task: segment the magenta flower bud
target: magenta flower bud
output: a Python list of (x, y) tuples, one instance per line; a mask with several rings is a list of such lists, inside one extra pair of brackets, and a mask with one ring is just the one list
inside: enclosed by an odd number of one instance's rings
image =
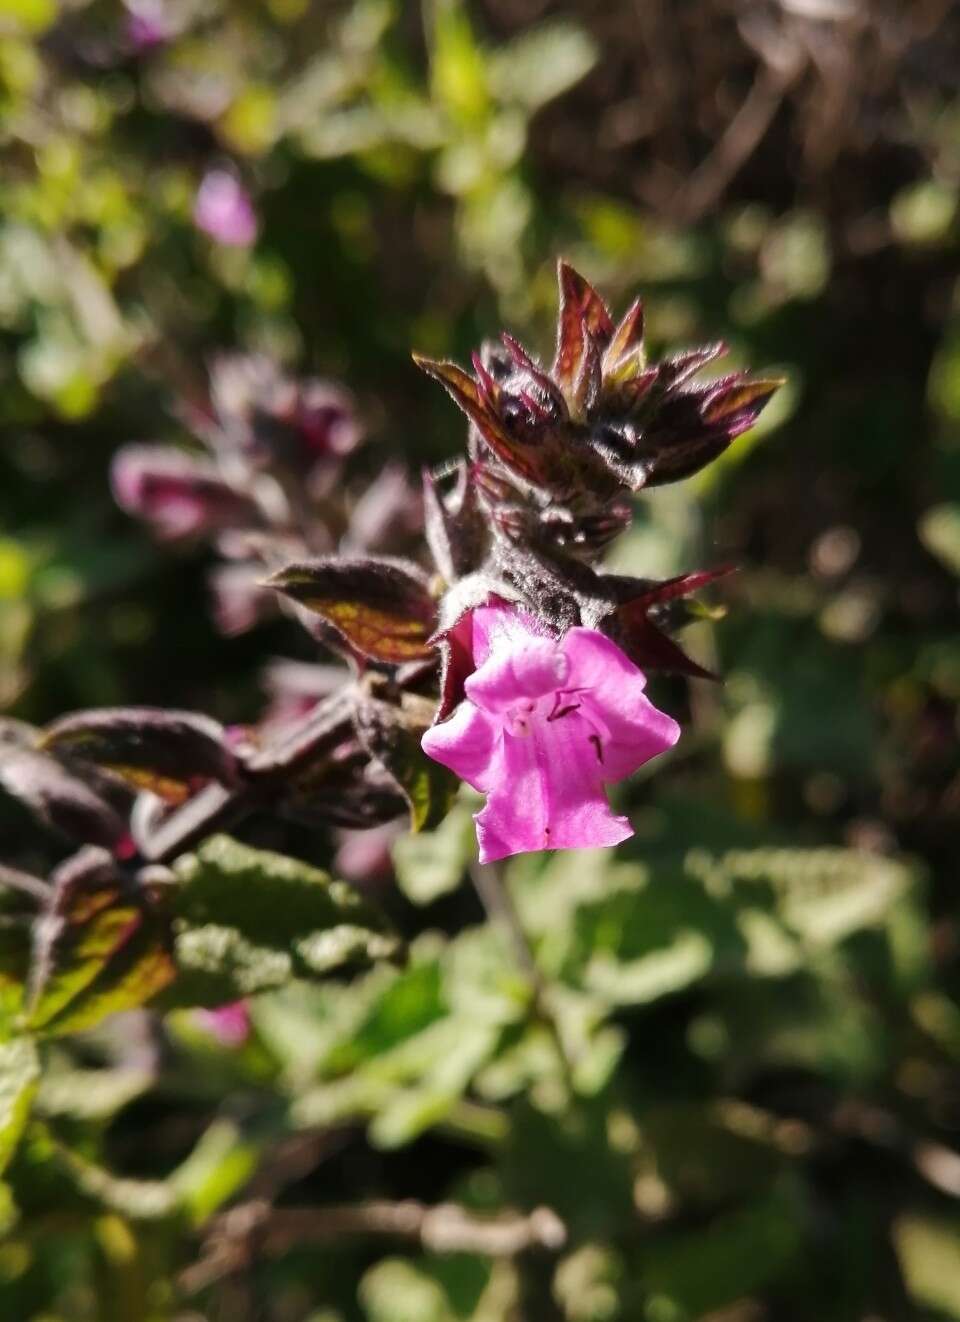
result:
[(487, 797), (486, 807), (475, 816), (481, 863), (519, 853), (543, 849), (612, 846), (634, 834), (627, 819), (611, 813), (604, 786), (624, 778), (677, 741), (681, 730), (674, 720), (654, 707), (644, 695), (646, 677), (608, 637), (594, 630), (575, 626), (559, 640), (549, 635), (533, 616), (503, 604), (474, 608), (470, 618), (474, 672), (466, 679), (465, 697), (448, 719), (426, 731), (421, 743), (428, 756), (445, 765)]
[(194, 225), (219, 243), (227, 246), (248, 247), (254, 243), (257, 233), (257, 219), (250, 196), (233, 173), (225, 169), (211, 169), (204, 175), (196, 195), (193, 213)]
[(212, 464), (170, 447), (143, 445), (131, 445), (122, 448), (115, 456), (111, 468), (111, 483), (115, 499), (124, 510), (148, 521), (157, 534), (166, 539), (175, 539), (232, 526), (249, 521), (253, 514), (253, 508), (248, 498), (225, 482)]

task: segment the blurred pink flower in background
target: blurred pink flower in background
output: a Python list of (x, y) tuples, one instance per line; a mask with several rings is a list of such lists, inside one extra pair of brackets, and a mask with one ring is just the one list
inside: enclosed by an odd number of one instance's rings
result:
[(241, 247), (253, 245), (257, 235), (257, 217), (249, 194), (230, 170), (215, 167), (205, 174), (197, 191), (193, 213), (194, 222), (198, 228), (223, 245)]
[(162, 44), (175, 35), (175, 25), (172, 21), (163, 0), (125, 0), (126, 17), (125, 34), (129, 45), (136, 53), (142, 53)]
[(404, 818), (367, 829), (355, 830), (342, 830), (338, 833), (339, 845), (334, 862), (335, 873), (357, 884), (382, 882), (393, 874), (392, 845), (396, 839), (407, 832), (409, 826)]
[(201, 1009), (196, 1011), (198, 1022), (225, 1047), (236, 1048), (244, 1045), (250, 1034), (250, 1021), (247, 1001), (243, 999), (211, 1009)]
[(206, 460), (169, 447), (133, 443), (121, 448), (114, 457), (111, 467), (111, 484), (115, 500), (124, 510), (147, 520), (159, 537), (174, 539), (232, 526), (250, 520), (255, 509), (251, 498), (224, 481), (215, 465)]

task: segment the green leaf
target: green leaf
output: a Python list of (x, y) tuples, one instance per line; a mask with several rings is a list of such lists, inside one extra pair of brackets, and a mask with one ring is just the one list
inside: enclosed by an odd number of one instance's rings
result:
[(518, 1206), (531, 1207), (541, 1204), (551, 1207), (568, 1228), (572, 1242), (608, 1236), (634, 1216), (632, 1158), (612, 1145), (609, 1129), (607, 1104), (600, 1098), (573, 1101), (551, 1114), (540, 1113), (529, 1101), (519, 1101), (514, 1108), (509, 1135), (498, 1157), (505, 1196)]
[(891, 226), (897, 238), (906, 245), (936, 245), (948, 240), (958, 212), (958, 198), (956, 185), (932, 179), (916, 182), (900, 190), (889, 205)]
[(467, 126), (483, 120), (489, 108), (487, 68), (484, 53), (477, 41), (466, 6), (459, 0), (433, 0), (431, 62), (431, 84), (435, 98), (455, 121)]
[(436, 830), (402, 836), (395, 841), (392, 852), (397, 883), (414, 904), (426, 905), (460, 886), (467, 866), (476, 856), (476, 835), (472, 814), (465, 804), (456, 804)]
[(201, 1225), (229, 1199), (245, 1185), (256, 1168), (261, 1147), (244, 1136), (236, 1124), (226, 1118), (215, 1120), (203, 1134), (190, 1154), (168, 1181), (195, 1226)]
[(19, 1037), (0, 1045), (0, 1173), (6, 1167), (15, 1149), (28, 1119), (39, 1079), (40, 1069), (35, 1045), (31, 1038)]
[(785, 928), (811, 945), (832, 945), (856, 931), (882, 923), (895, 903), (909, 892), (915, 881), (914, 869), (904, 862), (871, 853), (835, 848), (807, 849), (772, 849), (732, 850), (714, 857), (703, 851), (690, 851), (685, 860), (688, 873), (701, 877), (710, 894), (720, 897), (726, 894), (773, 910)]
[(59, 7), (55, 0), (6, 0), (3, 9), (4, 16), (14, 27), (18, 26), (27, 32), (38, 33), (50, 26), (57, 18)]
[(703, 884), (684, 875), (679, 858), (666, 856), (652, 868), (612, 862), (602, 854), (584, 853), (556, 858), (536, 877), (527, 877), (518, 894), (530, 931), (544, 930), (542, 963), (569, 984), (600, 997), (607, 1004), (643, 1004), (671, 995), (703, 979), (717, 967), (742, 967), (747, 945), (737, 928), (735, 908), (706, 893)]
[(960, 503), (944, 503), (928, 509), (921, 518), (919, 528), (920, 539), (929, 551), (941, 561), (947, 569), (960, 576)]
[(343, 1073), (365, 1062), (381, 1057), (400, 1043), (414, 1036), (444, 1016), (447, 1007), (443, 996), (440, 966), (435, 958), (412, 965), (385, 985), (382, 991), (366, 1009), (359, 1023), (348, 1021), (338, 1042), (332, 1046), (323, 1064), (327, 1073)]
[[(359, 1296), (369, 1322), (461, 1322), (505, 1316), (503, 1282), (499, 1291), (490, 1290), (489, 1309), (486, 1297), (493, 1278), (499, 1276), (507, 1270), (503, 1264), (492, 1265), (487, 1259), (459, 1253), (442, 1257), (425, 1254), (414, 1262), (397, 1257), (384, 1258), (366, 1272), (360, 1285)], [(508, 1288), (506, 1298), (513, 1292)]]
[(644, 1158), (675, 1203), (708, 1209), (735, 1197), (758, 1196), (768, 1190), (784, 1161), (773, 1139), (777, 1123), (774, 1117), (739, 1103), (705, 1104), (674, 1102), (644, 1110), (638, 1118), (642, 1133)]
[(734, 1302), (760, 1288), (795, 1264), (802, 1249), (802, 1206), (798, 1194), (787, 1181), (747, 1207), (713, 1219), (705, 1229), (673, 1232), (647, 1238), (641, 1251), (642, 1273), (646, 1289), (661, 1305), (663, 1316), (697, 1318)]
[(118, 1067), (110, 1069), (72, 1069), (63, 1062), (52, 1062), (47, 1060), (36, 1104), (38, 1114), (46, 1116), (65, 1116), (86, 1121), (108, 1119), (134, 1099), (146, 1092), (154, 1081), (151, 1071), (134, 1067)]
[(466, 1090), (477, 1071), (493, 1055), (499, 1035), (493, 1028), (449, 1021), (449, 1046), (427, 1073), (421, 1085), (411, 1089), (402, 1089), (380, 1108), (371, 1125), (370, 1132), (373, 1142), (382, 1148), (394, 1148), (402, 1146), (445, 1118)]
[(178, 1004), (220, 1004), (243, 995), (278, 987), (294, 977), (309, 978), (324, 975), (336, 969), (396, 958), (400, 941), (386, 930), (383, 918), (349, 886), (298, 860), (243, 845), (226, 836), (215, 836), (174, 865), (181, 884), (175, 900), (175, 958), (183, 980), (174, 993)]
[(960, 1259), (960, 1220), (907, 1214), (894, 1223), (893, 1237), (907, 1289), (918, 1306), (939, 1310), (945, 1317), (960, 1319), (960, 1272), (956, 1269)]
[(556, 98), (580, 81), (595, 64), (598, 52), (596, 46), (587, 33), (574, 23), (559, 20), (522, 33), (508, 44), (492, 54), (488, 66), (491, 87), (499, 100), (518, 102), (534, 110)]

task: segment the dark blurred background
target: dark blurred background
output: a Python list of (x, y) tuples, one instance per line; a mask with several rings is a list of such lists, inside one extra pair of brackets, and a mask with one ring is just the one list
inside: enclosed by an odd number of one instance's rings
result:
[[(374, 1253), (291, 1262), (272, 1283), (184, 1304), (159, 1285), (110, 1318), (265, 1318), (272, 1322), (540, 1317), (797, 1322), (960, 1317), (960, 1032), (956, 866), (960, 816), (958, 576), (960, 572), (960, 10), (948, 0), (644, 0), (400, 2), (15, 0), (0, 12), (3, 171), (0, 186), (0, 712), (39, 724), (80, 706), (150, 702), (206, 711), (229, 723), (256, 720), (271, 657), (315, 658), (316, 645), (288, 619), (224, 640), (211, 616), (206, 549), (160, 546), (112, 502), (107, 469), (117, 446), (132, 440), (190, 443), (173, 405), (205, 390), (205, 363), (218, 349), (262, 349), (290, 368), (344, 381), (356, 395), (368, 437), (351, 470), (357, 486), (395, 459), (416, 470), (458, 452), (463, 430), (450, 402), (410, 364), (410, 349), (464, 361), (484, 337), (506, 327), (549, 356), (558, 254), (582, 270), (617, 310), (642, 292), (655, 351), (723, 337), (735, 364), (782, 371), (788, 382), (759, 425), (695, 480), (644, 496), (612, 560), (651, 577), (733, 561), (742, 567), (687, 636), (691, 652), (725, 677), (721, 685), (663, 679), (657, 692), (691, 727), (669, 771), (633, 791), (641, 834), (618, 866), (636, 875), (581, 897), (561, 860), (526, 873), (534, 930), (560, 945), (555, 975), (575, 982), (625, 1051), (591, 1115), (607, 1160), (561, 1136), (532, 1064), (479, 1090), (491, 1108), (509, 1095), (513, 1147), (485, 1186), (472, 1156), (434, 1136), (360, 1145), (332, 1185), (439, 1199), (469, 1174), (476, 1199), (565, 1203), (580, 1188), (593, 1210), (563, 1262), (507, 1279)], [(848, 868), (812, 954), (769, 942), (741, 968), (697, 906), (719, 903), (729, 878), (688, 896), (699, 853), (725, 859), (732, 850), (781, 851), (755, 886), (821, 889), (822, 849)], [(0, 1261), (12, 1321), (106, 1318), (92, 1302), (118, 1210), (84, 1222), (49, 1263), (36, 1246), (28, 1207)], [(256, 213), (256, 235), (239, 241), (198, 218), (197, 191), (211, 170), (225, 171)], [(42, 872), (63, 853), (17, 806), (0, 801), (4, 860)], [(659, 855), (685, 859), (688, 876), (650, 910), (601, 909), (608, 888), (651, 898), (641, 870)], [(639, 964), (695, 932), (710, 945), (706, 967), (679, 965), (650, 991), (630, 991)], [(175, 1088), (117, 1120), (117, 1165), (137, 1133), (166, 1132), (178, 1116)], [(452, 934), (477, 919), (470, 898), (446, 897), (403, 921)], [(568, 900), (552, 937), (533, 910), (552, 875)], [(166, 1280), (190, 1255), (164, 1241), (140, 1276)], [(737, 911), (738, 940), (772, 919), (750, 893)], [(777, 1170), (751, 1166), (736, 1144), (760, 1146)], [(296, 840), (322, 861), (328, 842)]]

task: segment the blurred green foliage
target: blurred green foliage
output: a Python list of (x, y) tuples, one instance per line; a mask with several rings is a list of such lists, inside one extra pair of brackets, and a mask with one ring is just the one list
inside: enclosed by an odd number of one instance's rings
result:
[[(275, 650), (310, 660), (314, 644), (286, 621), (226, 643), (210, 624), (198, 550), (161, 551), (111, 506), (106, 466), (122, 441), (182, 438), (170, 401), (203, 390), (204, 360), (221, 347), (255, 348), (350, 384), (367, 415), (367, 464), (438, 462), (460, 447), (455, 411), (409, 364), (409, 349), (460, 357), (503, 323), (541, 347), (553, 314), (553, 258), (562, 251), (616, 302), (641, 289), (656, 347), (723, 334), (734, 361), (783, 370), (789, 383), (760, 425), (695, 482), (643, 497), (613, 560), (650, 577), (734, 559), (743, 569), (690, 633), (697, 656), (725, 675), (722, 686), (660, 681), (658, 697), (687, 727), (671, 765), (621, 792), (638, 836), (619, 852), (517, 860), (506, 879), (537, 962), (533, 977), (497, 913), (485, 920), (467, 878), (474, 850), (465, 798), (436, 832), (396, 842), (395, 880), (376, 897), (410, 944), (409, 962), (316, 983), (309, 977), (390, 940), (353, 914), (336, 924), (317, 870), (282, 881), (299, 907), (270, 911), (274, 863), (249, 863), (250, 910), (218, 911), (216, 858), (195, 860), (179, 955), (227, 995), (256, 989), (246, 1043), (230, 1046), (194, 1011), (136, 1012), (39, 1048), (14, 1035), (0, 1044), (0, 1313), (14, 1322), (504, 1322), (516, 1318), (596, 1322), (850, 1322), (960, 1319), (960, 948), (955, 881), (960, 806), (958, 584), (960, 565), (959, 27), (955, 6), (810, 3), (647, 5), (593, 1), (183, 0), (136, 4), (18, 0), (0, 8), (0, 420), (0, 710), (36, 722), (100, 702), (168, 702), (242, 722), (258, 714), (260, 670)], [(228, 163), (254, 198), (260, 236), (249, 249), (222, 246), (193, 227), (192, 202), (205, 170)], [(378, 1229), (372, 1207), (409, 1200), (457, 1207), (481, 1227), (472, 1240)], [(45, 874), (63, 850), (4, 799), (0, 811), (5, 861)], [(490, 1218), (550, 1208), (566, 1234), (517, 1253), (486, 1251)], [(334, 839), (254, 821), (229, 859), (278, 848), (330, 869)], [(0, 1022), (13, 1021), (22, 904), (5, 890), (0, 911)], [(264, 1206), (316, 1214), (300, 1237), (236, 1215)], [(292, 982), (269, 966), (296, 915), (302, 947)]]

